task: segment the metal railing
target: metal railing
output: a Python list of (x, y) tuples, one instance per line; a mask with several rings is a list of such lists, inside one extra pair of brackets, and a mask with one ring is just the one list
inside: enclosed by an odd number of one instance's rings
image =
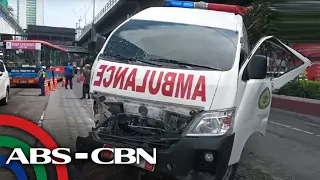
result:
[(20, 34), (25, 34), (24, 31), (15, 18), (11, 16), (11, 13), (7, 10), (0, 4), (0, 15), (3, 19), (7, 21), (10, 26), (14, 29), (15, 29), (16, 32)]
[[(95, 16), (94, 20), (94, 24), (96, 24), (103, 16), (104, 18), (104, 15), (108, 13), (110, 9), (111, 9), (121, 0), (109, 0), (99, 13)], [(91, 29), (92, 25), (92, 21), (91, 21), (86, 25), (85, 25), (83, 29), (82, 28), (81, 33), (78, 39), (76, 40), (79, 40)]]

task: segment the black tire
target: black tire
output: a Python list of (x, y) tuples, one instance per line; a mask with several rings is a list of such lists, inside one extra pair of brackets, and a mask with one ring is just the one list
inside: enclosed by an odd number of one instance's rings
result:
[(190, 177), (186, 177), (182, 179), (185, 180), (196, 180), (200, 179), (211, 180), (235, 180), (238, 164), (233, 164), (235, 165), (228, 166), (224, 175), (219, 175), (219, 177), (213, 175), (208, 173), (200, 173), (196, 171), (193, 171), (192, 174), (188, 174), (190, 175)]
[(0, 100), (0, 105), (3, 106), (7, 105), (9, 101), (9, 89), (7, 86), (6, 92), (6, 96)]
[(100, 165), (89, 162), (91, 163), (86, 163), (81, 169), (81, 171), (79, 175), (79, 180), (127, 180), (132, 179), (132, 176), (134, 173), (130, 166), (110, 165)]

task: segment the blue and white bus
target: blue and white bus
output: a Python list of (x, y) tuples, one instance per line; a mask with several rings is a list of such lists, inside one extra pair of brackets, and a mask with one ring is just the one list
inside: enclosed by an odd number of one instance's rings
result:
[(47, 68), (47, 77), (50, 78), (52, 77), (52, 71), (54, 71), (55, 77), (62, 78), (64, 73), (64, 67), (68, 62), (68, 53), (65, 49), (47, 42), (38, 40), (5, 40), (4, 43), (4, 62), (8, 70), (11, 81), (11, 85), (27, 85), (25, 84), (33, 85), (37, 84), (38, 73), (41, 68)]

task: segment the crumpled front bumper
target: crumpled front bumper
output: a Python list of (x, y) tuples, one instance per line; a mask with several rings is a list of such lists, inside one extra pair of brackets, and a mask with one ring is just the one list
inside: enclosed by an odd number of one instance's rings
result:
[[(155, 171), (151, 172), (143, 169), (137, 168), (137, 170), (142, 171), (152, 176), (159, 177), (173, 177), (182, 180), (205, 180), (214, 178), (219, 179), (226, 173), (230, 156), (234, 140), (234, 134), (228, 136), (212, 137), (183, 137), (175, 144), (166, 150), (157, 151), (157, 163), (155, 167)], [(98, 148), (101, 148), (105, 145), (109, 145), (113, 147), (128, 147), (128, 144), (121, 144), (121, 142), (113, 142), (100, 139), (96, 133), (92, 132), (86, 137), (77, 137), (76, 148), (77, 152), (87, 152), (89, 153)], [(213, 158), (211, 162), (205, 159), (205, 155), (211, 154)], [(103, 162), (103, 159), (100, 155), (99, 157)], [(131, 147), (132, 148), (142, 148), (140, 147)]]

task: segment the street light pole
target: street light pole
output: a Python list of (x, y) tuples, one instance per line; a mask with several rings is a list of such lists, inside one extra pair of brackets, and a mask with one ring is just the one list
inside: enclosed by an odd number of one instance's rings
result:
[(93, 43), (94, 41), (95, 29), (94, 25), (95, 15), (95, 0), (93, 0), (93, 9), (92, 24), (92, 30), (91, 37)]
[(93, 55), (95, 52), (95, 32), (96, 34), (95, 29), (95, 21), (94, 23), (95, 17), (95, 0), (93, 0), (93, 11), (92, 24), (91, 33), (91, 37), (92, 49)]
[(93, 23), (94, 25), (95, 12), (95, 0), (93, 0)]

